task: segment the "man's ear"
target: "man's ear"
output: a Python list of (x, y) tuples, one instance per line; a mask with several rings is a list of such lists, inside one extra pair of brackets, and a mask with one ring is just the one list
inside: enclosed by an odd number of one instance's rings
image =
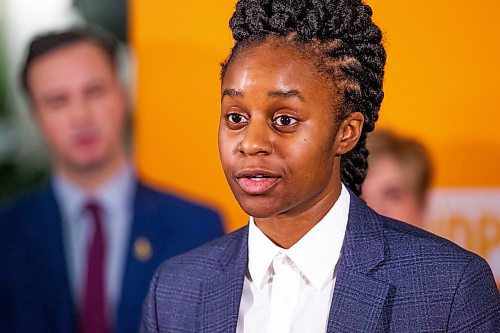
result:
[(342, 155), (353, 149), (356, 145), (360, 137), (362, 131), (364, 120), (364, 115), (360, 112), (352, 112), (341, 124), (339, 130), (337, 134), (337, 146), (336, 155)]

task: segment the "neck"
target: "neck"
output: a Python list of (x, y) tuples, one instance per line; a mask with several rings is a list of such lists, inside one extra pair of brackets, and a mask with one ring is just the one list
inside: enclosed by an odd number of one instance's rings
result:
[(339, 197), (341, 190), (341, 186), (339, 182), (338, 186), (328, 192), (311, 206), (309, 208), (277, 215), (269, 218), (255, 218), (255, 222), (258, 228), (270, 239), (276, 244), (281, 247), (287, 249), (291, 247), (296, 243), (306, 234), (319, 222), (320, 222), (333, 206)]
[(56, 172), (66, 178), (89, 194), (93, 194), (98, 188), (104, 184), (117, 172), (126, 165), (127, 161), (126, 153), (123, 153), (113, 159), (101, 164), (86, 168), (74, 168), (58, 165), (54, 165)]

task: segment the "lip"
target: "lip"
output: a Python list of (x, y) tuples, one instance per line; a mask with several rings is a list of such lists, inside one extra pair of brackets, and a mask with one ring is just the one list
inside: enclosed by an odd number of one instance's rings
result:
[(268, 191), (272, 188), (280, 181), (281, 177), (280, 175), (274, 172), (268, 170), (262, 169), (244, 169), (239, 171), (235, 174), (235, 178), (240, 188), (245, 192), (252, 195), (258, 195), (263, 194)]
[(99, 141), (99, 137), (97, 131), (95, 130), (82, 130), (78, 132), (76, 132), (73, 136), (73, 141), (75, 145), (83, 147), (87, 147), (93, 145)]

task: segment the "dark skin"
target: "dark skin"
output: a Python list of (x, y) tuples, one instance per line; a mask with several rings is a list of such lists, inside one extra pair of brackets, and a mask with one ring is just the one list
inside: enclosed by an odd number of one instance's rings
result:
[(355, 147), (362, 129), (363, 119), (362, 113), (354, 112), (338, 124), (335, 116), (342, 100), (333, 83), (316, 71), (313, 60), (302, 55), (294, 49), (272, 41), (267, 42), (242, 50), (233, 59), (227, 68), (222, 83), (221, 113), (219, 131), (219, 150), (224, 171), (229, 184), (239, 204), (247, 214), (255, 217), (255, 223), (273, 242), (284, 248), (290, 248), (323, 218), (339, 197), (341, 189), (340, 178), (340, 156)]

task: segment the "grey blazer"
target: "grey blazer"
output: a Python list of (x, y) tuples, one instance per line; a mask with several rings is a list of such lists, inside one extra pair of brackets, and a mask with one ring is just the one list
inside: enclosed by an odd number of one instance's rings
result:
[[(404, 223), (378, 215), (351, 193), (350, 213), (336, 280), (328, 322), (327, 332), (365, 333), (372, 332), (500, 332), (500, 299), (490, 267), (483, 259), (444, 239)], [(245, 227), (194, 250), (166, 261), (157, 271), (151, 283), (148, 297), (144, 303), (141, 332), (235, 332), (248, 254), (247, 243), (248, 227)]]

